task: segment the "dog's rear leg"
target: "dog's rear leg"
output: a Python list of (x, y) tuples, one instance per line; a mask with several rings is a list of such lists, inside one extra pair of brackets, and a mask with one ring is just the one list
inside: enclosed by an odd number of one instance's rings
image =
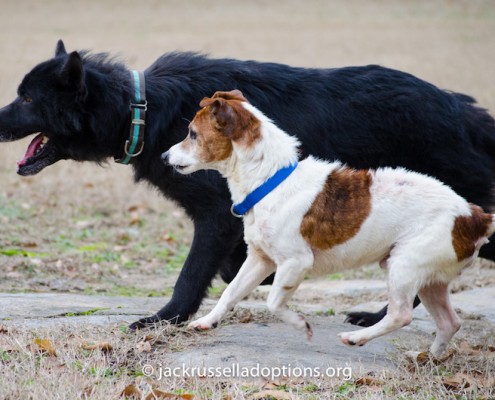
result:
[(461, 324), (458, 316), (451, 305), (449, 297), (448, 284), (442, 283), (434, 283), (422, 288), (418, 293), (424, 305), (435, 321), (437, 328), (436, 337), (430, 349), (431, 353), (436, 357), (440, 357), (442, 353), (446, 350), (448, 344), (453, 336), (460, 328)]
[(292, 325), (298, 329), (306, 332), (308, 339), (311, 339), (313, 333), (309, 324), (304, 317), (288, 309), (287, 302), (293, 294), (313, 265), (314, 259), (312, 252), (300, 257), (287, 260), (279, 266), (277, 266), (277, 270), (275, 274), (274, 282), (268, 296), (267, 303), (269, 310), (286, 322)]
[(190, 323), (189, 327), (201, 330), (205, 330), (213, 328), (217, 326), (223, 316), (229, 311), (241, 300), (246, 296), (268, 276), (275, 271), (275, 264), (265, 257), (260, 256), (257, 252), (248, 249), (248, 257), (233, 280), (224, 291), (219, 301), (210, 313), (203, 317)]
[(414, 272), (417, 266), (405, 265), (400, 259), (400, 257), (390, 258), (388, 263), (389, 275), (388, 279), (389, 293), (389, 303), (386, 316), (376, 324), (370, 327), (356, 331), (339, 333), (339, 336), (344, 344), (353, 345), (362, 345), (375, 338), (386, 334), (409, 324), (412, 319), (413, 302), (417, 292), (418, 279)]

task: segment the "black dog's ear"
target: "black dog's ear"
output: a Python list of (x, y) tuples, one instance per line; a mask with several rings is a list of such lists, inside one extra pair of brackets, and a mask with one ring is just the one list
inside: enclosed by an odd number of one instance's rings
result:
[(78, 52), (75, 51), (70, 53), (67, 60), (64, 65), (62, 69), (62, 78), (66, 84), (76, 91), (79, 100), (84, 100), (86, 96), (86, 86), (85, 82), (84, 69), (83, 65), (82, 60)]
[(55, 57), (62, 55), (66, 55), (67, 53), (63, 42), (60, 38), (57, 43), (55, 53)]

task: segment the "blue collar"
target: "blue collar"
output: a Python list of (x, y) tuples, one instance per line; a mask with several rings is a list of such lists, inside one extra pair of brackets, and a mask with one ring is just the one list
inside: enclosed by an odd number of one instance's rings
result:
[(241, 218), (260, 201), (272, 191), (290, 175), (296, 168), (298, 164), (296, 161), (295, 163), (287, 167), (278, 170), (275, 174), (249, 194), (246, 197), (241, 203), (233, 204), (231, 208), (231, 213), (236, 217)]

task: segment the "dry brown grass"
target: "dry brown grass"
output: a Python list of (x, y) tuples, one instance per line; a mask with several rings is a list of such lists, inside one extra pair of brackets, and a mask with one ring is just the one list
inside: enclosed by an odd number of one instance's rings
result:
[[(495, 394), (495, 342), (493, 336), (483, 338), (483, 344), (474, 345), (465, 341), (458, 342), (446, 360), (440, 361), (432, 359), (423, 353), (412, 354), (407, 357), (403, 354), (393, 356), (398, 367), (393, 371), (374, 372), (363, 374), (357, 373), (349, 380), (322, 378), (279, 378), (270, 380), (239, 378), (234, 379), (202, 377), (163, 377), (158, 369), (167, 369), (167, 354), (184, 350), (203, 341), (203, 334), (168, 325), (159, 325), (152, 331), (134, 335), (127, 334), (122, 326), (74, 328), (63, 326), (56, 330), (45, 328), (30, 330), (11, 328), (0, 328), (0, 399), (104, 399), (123, 398), (152, 399), (152, 392), (159, 398), (236, 399), (270, 398), (281, 399), (383, 399), (438, 399), (447, 398), (470, 399), (492, 399)], [(251, 318), (264, 320), (265, 316), (255, 314)], [(149, 366), (155, 368), (151, 373), (147, 373)], [(129, 396), (138, 390), (140, 395)], [(236, 323), (240, 317), (234, 317)]]
[[(57, 39), (63, 38), (69, 50), (83, 48), (120, 54), (132, 68), (144, 68), (163, 52), (173, 50), (198, 50), (212, 55), (283, 62), (304, 66), (337, 66), (376, 63), (408, 71), (442, 87), (471, 94), (486, 108), (495, 111), (495, 4), (492, 0), (436, 1), (349, 0), (345, 1), (310, 0), (202, 1), (159, 0), (129, 1), (3, 0), (0, 18), (0, 104), (7, 104), (15, 95), (16, 87), (26, 72), (38, 62), (51, 56)], [(130, 288), (127, 294), (168, 293), (178, 272), (168, 266), (180, 264), (190, 239), (191, 225), (180, 211), (144, 185), (133, 186), (130, 168), (111, 164), (104, 168), (61, 161), (32, 179), (15, 176), (15, 163), (27, 145), (27, 140), (0, 146), (0, 248), (14, 250), (10, 256), (0, 255), (1, 290), (48, 290), (114, 293), (116, 288)], [(397, 360), (398, 369), (382, 376), (356, 378), (349, 382), (322, 380), (263, 383), (181, 378), (160, 381), (140, 376), (140, 367), (144, 362), (167, 363), (167, 354), (195, 345), (203, 336), (165, 325), (151, 334), (151, 352), (139, 352), (143, 336), (126, 335), (118, 326), (88, 327), (82, 330), (68, 327), (57, 329), (9, 329), (0, 333), (0, 398), (72, 399), (77, 398), (105, 399), (118, 398), (127, 385), (139, 384), (145, 396), (151, 387), (178, 394), (183, 390), (200, 398), (252, 398), (264, 390), (280, 398), (495, 398), (489, 379), (495, 375), (492, 338), (478, 337), (474, 348), (462, 344), (456, 355), (438, 366), (429, 361), (422, 365), (407, 364), (402, 357)], [(112, 350), (83, 350), (80, 345), (89, 342), (111, 344)], [(48, 340), (55, 350), (56, 356), (40, 350), (36, 338)], [(451, 383), (446, 387), (445, 378), (452, 378)]]

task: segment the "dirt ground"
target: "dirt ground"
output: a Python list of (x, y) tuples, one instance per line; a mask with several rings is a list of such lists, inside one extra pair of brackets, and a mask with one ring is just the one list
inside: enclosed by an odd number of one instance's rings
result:
[[(119, 56), (133, 69), (143, 69), (164, 52), (176, 50), (199, 51), (213, 56), (273, 61), (311, 67), (334, 67), (350, 65), (378, 64), (410, 72), (443, 88), (472, 95), (495, 115), (495, 3), (490, 0), (400, 1), (386, 0), (362, 1), (291, 0), (217, 1), (213, 2), (172, 0), (124, 1), (2, 0), (0, 19), (0, 105), (5, 105), (15, 97), (17, 85), (35, 64), (52, 56), (57, 39), (62, 38), (68, 50), (90, 49), (96, 52), (106, 51)], [(33, 177), (23, 178), (16, 175), (16, 160), (22, 157), (30, 139), (0, 146), (0, 292), (66, 292), (134, 296), (169, 296), (189, 246), (192, 226), (182, 211), (145, 184), (134, 185), (130, 168), (112, 163), (102, 166), (62, 161)], [(477, 267), (454, 285), (455, 290), (495, 284), (495, 269), (487, 263)], [(120, 393), (122, 385), (132, 378), (100, 382), (101, 393), (58, 394), (52, 398), (112, 398), (102, 393)], [(209, 389), (231, 398), (245, 398), (256, 394), (225, 383), (223, 389)], [(383, 273), (376, 268), (369, 268), (332, 278), (337, 279), (380, 277)], [(343, 299), (333, 304), (337, 312), (371, 299), (361, 298)], [(225, 285), (217, 281), (211, 291), (211, 297), (217, 297)], [(352, 397), (366, 398), (366, 391), (356, 391)], [(301, 293), (299, 299), (311, 301), (311, 294)], [(308, 391), (297, 396), (313, 396)], [(414, 392), (406, 392), (403, 396), (415, 396)], [(397, 391), (390, 396), (397, 399)]]

